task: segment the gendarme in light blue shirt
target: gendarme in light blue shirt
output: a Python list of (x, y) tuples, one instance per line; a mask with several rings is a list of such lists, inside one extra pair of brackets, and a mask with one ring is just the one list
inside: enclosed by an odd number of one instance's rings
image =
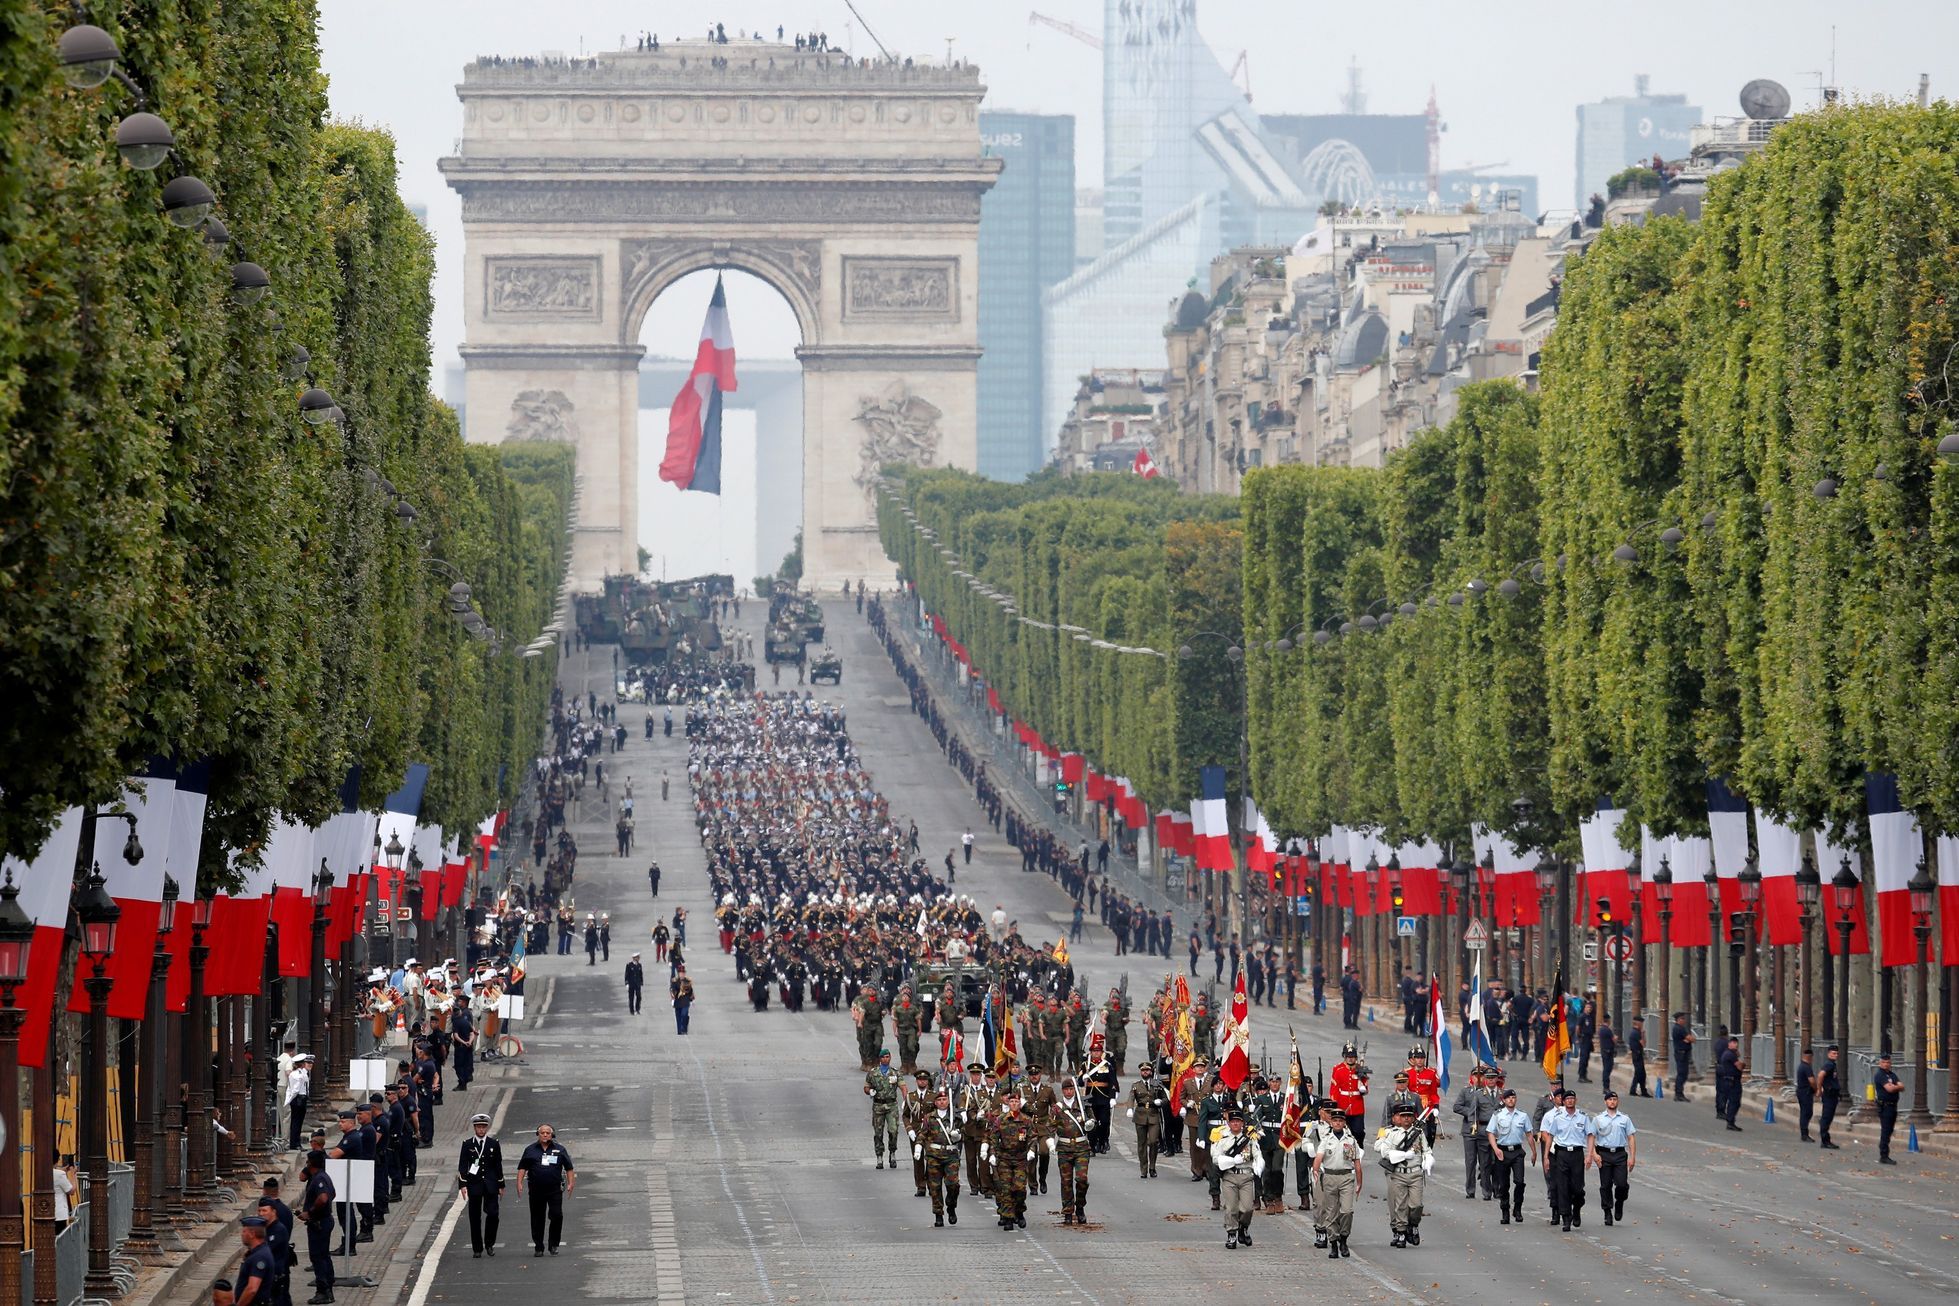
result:
[(1618, 1111), (1609, 1110), (1598, 1114), (1591, 1121), (1596, 1147), (1622, 1149), (1628, 1145), (1628, 1139), (1636, 1132), (1636, 1126), (1630, 1117)]
[(1550, 1135), (1553, 1146), (1584, 1147), (1588, 1137), (1594, 1133), (1593, 1123), (1590, 1117), (1581, 1112), (1573, 1113), (1561, 1106), (1546, 1113), (1540, 1124), (1540, 1132)]
[(1529, 1116), (1523, 1111), (1513, 1108), (1501, 1108), (1492, 1118), (1487, 1128), (1490, 1137), (1497, 1146), (1522, 1146), (1531, 1129)]

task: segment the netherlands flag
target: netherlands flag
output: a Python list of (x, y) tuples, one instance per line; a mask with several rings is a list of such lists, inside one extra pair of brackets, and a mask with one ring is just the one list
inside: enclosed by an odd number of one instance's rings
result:
[(668, 442), (659, 471), (660, 479), (683, 489), (718, 494), (721, 488), (721, 433), (722, 395), (737, 390), (734, 347), (722, 281), (718, 276), (690, 375), (670, 406)]
[[(1429, 999), (1430, 1037), (1432, 1045), (1430, 1056), (1431, 1066), (1438, 1072), (1440, 1092), (1446, 1092), (1450, 1086), (1449, 1063), (1453, 1052), (1446, 1011), (1438, 978), (1432, 979)], [(1474, 1006), (1480, 1009), (1480, 1002)]]

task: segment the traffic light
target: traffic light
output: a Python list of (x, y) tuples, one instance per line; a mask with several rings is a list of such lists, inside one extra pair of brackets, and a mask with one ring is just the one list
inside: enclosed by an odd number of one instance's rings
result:
[(1610, 931), (1613, 924), (1613, 913), (1609, 897), (1601, 896), (1596, 901), (1597, 925), (1602, 930)]

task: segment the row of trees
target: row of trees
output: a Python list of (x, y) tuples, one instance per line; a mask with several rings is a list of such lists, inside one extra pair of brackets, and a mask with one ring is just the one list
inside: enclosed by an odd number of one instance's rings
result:
[[(62, 807), (110, 800), (151, 755), (214, 762), (203, 875), (219, 877), (230, 853), (255, 844), (275, 812), (308, 822), (326, 816), (349, 765), (360, 765), (366, 804), (393, 788), (412, 759), (433, 764), (425, 818), (462, 829), (509, 799), (548, 699), (552, 660), (516, 655), (551, 617), (572, 489), (568, 451), (465, 448), (453, 414), (428, 394), (432, 240), (397, 196), (393, 141), (383, 132), (328, 121), (311, 2), (208, 6), (163, 2), (91, 5), (89, 17), (116, 38), (126, 73), (175, 132), (175, 152), (156, 173), (124, 166), (114, 145), (117, 121), (138, 105), (120, 83), (82, 90), (64, 82), (56, 49), (73, 7), (44, 0), (8, 0), (0, 30), (0, 448), (0, 852), (31, 854)], [(218, 196), (215, 225), (185, 231), (164, 221), (158, 192), (170, 175), (200, 176)], [(444, 561), (465, 579), (484, 618), (506, 638), (501, 657), (466, 637), (440, 602), (452, 581)], [(242, 258), (264, 266), (273, 282), (269, 299), (239, 303), (229, 266)], [(301, 422), (297, 399), (309, 385), (328, 390), (344, 416), (317, 426)]]
[[(1198, 765), (1236, 763), (1238, 688), (1220, 642), (1200, 641), (1189, 660), (1100, 647), (1089, 641), (1168, 654), (1200, 630), (1236, 633), (1240, 627), (1240, 537), (1236, 500), (1183, 496), (1166, 484), (1129, 477), (1071, 479), (1047, 473), (1014, 486), (947, 469), (891, 468), (880, 499), (879, 526), (885, 550), (917, 586), (928, 610), (941, 614), (1010, 713), (1062, 747), (1083, 752), (1099, 769), (1129, 777), (1146, 800), (1156, 807), (1185, 803)], [(979, 584), (1013, 597), (1013, 613), (978, 589)]]
[(1558, 325), (1544, 353), (1540, 399), (1502, 381), (1464, 387), (1455, 417), (1374, 469), (1283, 466), (1249, 473), (1238, 508), (1119, 478), (1005, 488), (949, 473), (906, 474), (882, 516), (887, 546), (998, 684), (1012, 711), (1168, 804), (1192, 793), (1197, 762), (1229, 760), (1236, 701), (1217, 662), (1108, 655), (1061, 633), (1008, 621), (911, 532), (901, 499), (973, 575), (1015, 597), (1022, 615), (1168, 651), (1191, 629), (1237, 630), (1238, 594), (1209, 578), (1240, 554), (1254, 794), (1280, 835), (1317, 834), (1336, 822), (1466, 846), (1472, 824), (1575, 852), (1577, 824), (1606, 797), (1628, 811), (1627, 832), (1705, 833), (1710, 776), (1800, 827), (1861, 828), (1866, 772), (1895, 773), (1903, 802), (1931, 828), (1959, 831), (1959, 435), (1959, 108), (1877, 104), (1835, 108), (1782, 126), (1756, 159), (1715, 179), (1699, 223), (1667, 218), (1608, 230), (1566, 270)]

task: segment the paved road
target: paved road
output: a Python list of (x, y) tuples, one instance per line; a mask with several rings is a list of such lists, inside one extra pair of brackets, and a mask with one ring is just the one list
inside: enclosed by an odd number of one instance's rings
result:
[[(1094, 1161), (1087, 1230), (1060, 1226), (1058, 1189), (1031, 1201), (1029, 1230), (1005, 1234), (969, 1194), (958, 1227), (936, 1231), (907, 1174), (875, 1171), (847, 1014), (752, 1012), (708, 928), (712, 910), (682, 785), (666, 805), (657, 800), (660, 769), (684, 773), (684, 739), (640, 739), (640, 708), (621, 713), (634, 735), (621, 759), (639, 797), (639, 853), (623, 863), (610, 856), (609, 819), (588, 805), (580, 826), (579, 910), (610, 910), (617, 926), (611, 962), (588, 968), (584, 956), (538, 958), (532, 991), (545, 1012), (526, 1032), (531, 1064), (502, 1105), (499, 1129), (512, 1164), (535, 1123), (552, 1122), (579, 1167), (563, 1256), (531, 1258), (523, 1207), (510, 1194), (501, 1256), (471, 1260), (465, 1226), (441, 1224), (419, 1301), (558, 1300), (910, 1303), (937, 1301), (1120, 1303), (1219, 1291), (1243, 1302), (1288, 1302), (1319, 1289), (1354, 1301), (1777, 1302), (1813, 1299), (1932, 1302), (1959, 1292), (1959, 1166), (1927, 1153), (1880, 1172), (1861, 1126), (1824, 1171), (1788, 1123), (1717, 1135), (1707, 1106), (1635, 1101), (1643, 1148), (1625, 1225), (1558, 1235), (1539, 1219), (1500, 1228), (1493, 1205), (1460, 1198), (1460, 1144), (1443, 1141), (1420, 1249), (1390, 1250), (1380, 1183), (1372, 1181), (1356, 1225), (1353, 1259), (1332, 1264), (1313, 1250), (1305, 1216), (1257, 1217), (1255, 1249), (1227, 1253), (1203, 1188), (1179, 1177), (1181, 1158), (1170, 1159), (1155, 1182), (1137, 1179), (1132, 1141), (1117, 1118), (1115, 1154)], [(841, 698), (863, 757), (896, 813), (918, 820), (926, 854), (953, 847), (977, 812), (908, 702), (869, 631), (846, 605), (830, 604), (832, 641), (846, 662)], [(689, 962), (699, 993), (689, 1037), (676, 1037), (664, 994), (664, 969), (651, 965), (645, 1014), (628, 1017), (619, 975), (634, 945), (679, 902), (696, 922)], [(1001, 902), (1036, 940), (1067, 905), (1046, 877), (1022, 875), (1014, 852), (984, 831), (974, 863), (957, 881), (986, 910)], [(1338, 1020), (1258, 1010), (1253, 1035), (1279, 1057), (1290, 1018), (1309, 1065), (1338, 1051)], [(1073, 949), (1077, 968), (1103, 994), (1129, 963), (1132, 992), (1158, 985), (1169, 962), (1118, 961), (1104, 932)], [(608, 650), (567, 662), (566, 685), (604, 687), (611, 664)], [(1379, 1069), (1399, 1064), (1406, 1037), (1376, 1025), (1369, 1059)], [(660, 900), (648, 897), (645, 858), (657, 855), (666, 871)], [(1543, 1211), (1541, 1179), (1531, 1177), (1527, 1211)], [(1511, 1081), (1527, 1087), (1531, 1073), (1519, 1062)]]

